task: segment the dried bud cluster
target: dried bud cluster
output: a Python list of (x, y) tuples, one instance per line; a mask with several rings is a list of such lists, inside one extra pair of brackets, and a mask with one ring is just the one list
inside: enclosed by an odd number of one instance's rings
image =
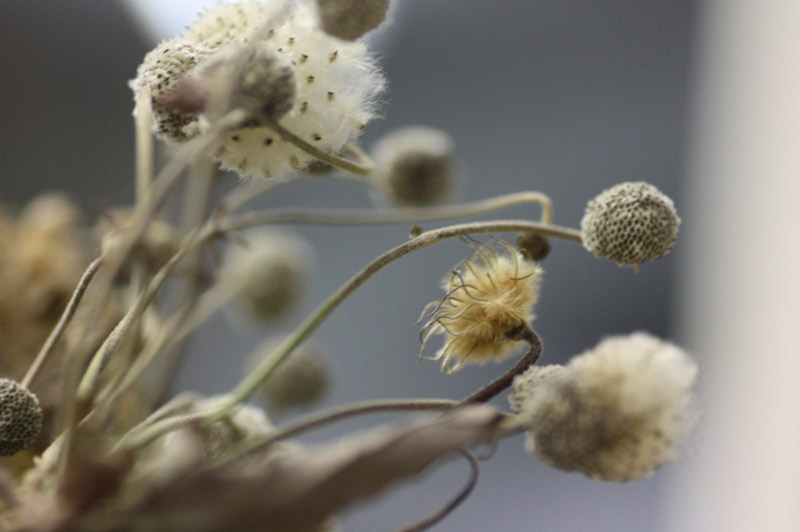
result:
[(287, 312), (298, 300), (305, 287), (314, 260), (311, 248), (300, 236), (263, 229), (246, 234), (248, 246), (233, 248), (226, 259), (226, 268), (224, 274), (236, 293), (238, 302), (252, 316), (259, 319), (273, 319)]
[[(327, 362), (320, 349), (313, 344), (305, 343), (295, 349), (290, 358), (279, 366), (274, 373), (262, 386), (260, 391), (272, 409), (279, 411), (291, 407), (310, 405), (320, 399), (328, 389), (329, 383), (329, 372)], [(251, 369), (271, 355), (281, 342), (272, 341), (267, 344), (257, 354), (251, 362)]]
[(441, 363), (442, 371), (447, 375), (459, 370), (465, 363), (484, 363), (489, 360), (499, 361), (511, 354), (519, 343), (514, 334), (533, 320), (532, 309), (538, 297), (542, 270), (533, 263), (524, 259), (518, 251), (503, 241), (504, 251), (497, 251), (491, 247), (476, 241), (475, 254), (470, 260), (461, 262), (442, 283), (446, 294), (441, 300), (429, 304), (423, 313), (422, 319), (428, 318), (420, 334), (423, 343), (422, 350), (433, 335), (440, 334), (445, 338), (444, 345), (433, 358)]
[(588, 203), (581, 225), (584, 247), (599, 257), (609, 258), (621, 265), (635, 266), (644, 261), (660, 258), (670, 250), (676, 241), (680, 222), (672, 200), (655, 187), (644, 182), (626, 182), (607, 189)]
[(183, 141), (194, 137), (227, 112), (234, 109), (248, 110), (252, 118), (240, 129), (231, 131), (214, 155), (224, 168), (234, 170), (244, 176), (270, 177), (305, 168), (316, 160), (284, 139), (267, 126), (272, 121), (280, 121), (283, 127), (322, 150), (338, 154), (348, 142), (353, 142), (374, 114), (377, 97), (383, 89), (384, 81), (362, 43), (347, 42), (331, 37), (319, 28), (312, 9), (301, 2), (249, 2), (223, 3), (203, 13), (183, 35), (161, 44), (146, 57), (131, 85), (137, 94), (146, 88), (151, 92), (157, 133), (166, 140)]
[(35, 440), (42, 428), (43, 420), (43, 413), (36, 396), (14, 380), (4, 378), (0, 378), (0, 456), (10, 456), (30, 446)]
[(676, 443), (689, 429), (691, 392), (697, 373), (697, 366), (680, 348), (643, 333), (607, 338), (591, 350), (573, 359), (566, 367), (554, 369), (534, 367), (515, 379), (511, 406), (527, 418), (529, 451), (545, 462), (560, 469), (581, 472), (593, 478), (622, 482), (647, 476), (664, 463), (674, 458)]
[(381, 138), (375, 146), (373, 152), (376, 165), (376, 177), (383, 188), (395, 203), (412, 206), (420, 206), (434, 204), (442, 201), (452, 190), (456, 177), (456, 166), (453, 157), (454, 149), (452, 139), (443, 131), (429, 127), (415, 126), (395, 130)]

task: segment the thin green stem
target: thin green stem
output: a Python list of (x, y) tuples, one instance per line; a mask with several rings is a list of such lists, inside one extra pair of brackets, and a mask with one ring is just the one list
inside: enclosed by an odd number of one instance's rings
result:
[(74, 315), (87, 288), (102, 264), (103, 260), (102, 255), (91, 262), (79, 281), (74, 291), (61, 316), (40, 350), (20, 384), (25, 388), (29, 388), (34, 380), (38, 375), (46, 360), (50, 354)]
[[(529, 232), (562, 238), (575, 242), (581, 242), (580, 232), (576, 230), (547, 224), (517, 220), (476, 222), (451, 226), (426, 232), (382, 254), (344, 284), (325, 301), (270, 355), (235, 388), (230, 393), (229, 400), (221, 404), (216, 414), (210, 417), (208, 421), (213, 421), (223, 416), (237, 404), (248, 398), (253, 391), (272, 374), (275, 369), (290, 356), (294, 349), (301, 343), (350, 295), (380, 270), (395, 261), (413, 252), (430, 246), (445, 239), (481, 233), (518, 232)], [(222, 224), (227, 229), (235, 229), (237, 224)]]
[(338, 225), (364, 225), (405, 223), (409, 222), (442, 220), (476, 215), (519, 204), (534, 203), (540, 204), (542, 209), (541, 224), (552, 224), (552, 205), (549, 197), (542, 193), (533, 191), (525, 191), (458, 205), (420, 208), (403, 208), (379, 210), (287, 209), (274, 209), (248, 212), (229, 217), (226, 223), (233, 225), (246, 226), (279, 223), (292, 223)]
[(374, 168), (374, 164), (365, 152), (350, 145), (346, 146), (346, 150), (358, 158), (358, 161), (352, 161), (331, 153), (322, 150), (307, 142), (282, 126), (276, 122), (272, 122), (266, 125), (276, 131), (283, 140), (292, 144), (299, 148), (318, 160), (343, 170), (357, 174), (364, 175), (369, 174)]

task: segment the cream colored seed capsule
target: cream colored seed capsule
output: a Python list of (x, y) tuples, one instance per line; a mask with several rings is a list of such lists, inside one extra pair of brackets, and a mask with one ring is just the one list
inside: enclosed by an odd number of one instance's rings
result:
[(636, 266), (640, 263), (662, 257), (671, 249), (676, 240), (680, 222), (672, 200), (655, 187), (645, 182), (626, 182), (607, 189), (588, 203), (581, 225), (583, 244), (585, 248), (599, 257), (607, 258), (625, 266)]
[(644, 333), (607, 338), (591, 350), (573, 359), (567, 366), (530, 386), (532, 379), (515, 381), (515, 403), (528, 426), (528, 450), (543, 461), (557, 468), (569, 471), (579, 471), (593, 478), (621, 482), (646, 477), (663, 464), (675, 458), (676, 444), (687, 434), (693, 420), (690, 407), (693, 386), (697, 372), (697, 365), (678, 347)]

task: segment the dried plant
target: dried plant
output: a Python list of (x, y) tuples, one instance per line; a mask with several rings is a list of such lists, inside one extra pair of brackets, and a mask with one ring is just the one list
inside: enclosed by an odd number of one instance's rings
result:
[[(278, 1), (223, 3), (205, 12), (182, 35), (160, 44), (146, 56), (133, 82), (138, 157), (135, 205), (112, 212), (92, 230), (80, 225), (77, 211), (65, 198), (42, 196), (16, 217), (2, 216), (0, 259), (2, 349), (0, 353), (0, 453), (17, 456), (0, 478), (0, 523), (4, 530), (48, 531), (175, 530), (329, 530), (340, 511), (451, 456), (465, 456), (474, 472), (469, 482), (445, 508), (404, 530), (423, 530), (441, 520), (467, 496), (476, 482), (477, 464), (471, 446), (526, 432), (529, 452), (552, 466), (606, 480), (625, 481), (646, 477), (670, 459), (692, 423), (691, 395), (697, 367), (681, 349), (645, 334), (611, 338), (564, 366), (536, 366), (543, 345), (531, 322), (551, 238), (582, 244), (599, 256), (632, 266), (664, 255), (674, 244), (680, 220), (670, 199), (647, 183), (620, 184), (589, 202), (581, 230), (553, 225), (551, 201), (543, 193), (527, 191), (460, 205), (437, 206), (458, 179), (453, 142), (443, 131), (419, 127), (391, 133), (375, 147), (375, 163), (355, 142), (373, 115), (385, 80), (360, 37), (384, 20), (389, 1), (324, 0), (299, 2)], [(434, 358), (448, 375), (470, 363), (500, 362), (524, 346), (528, 351), (509, 371), (465, 399), (376, 399), (326, 410), (277, 425), (261, 410), (245, 403), (257, 391), (269, 398), (271, 410), (310, 403), (326, 389), (326, 366), (306, 341), (344, 300), (388, 264), (451, 238), (461, 238), (473, 253), (444, 276), (444, 296), (425, 307), (421, 335), (423, 346), (440, 334), (444, 342)], [(274, 320), (295, 301), (312, 269), (310, 246), (291, 233), (248, 233), (241, 230), (275, 223), (362, 224), (419, 222), (477, 215), (524, 202), (541, 206), (541, 219), (470, 222), (421, 232), (379, 255), (326, 299), (290, 334), (259, 349), (243, 380), (226, 395), (208, 398), (184, 393), (165, 401), (187, 339), (230, 300), (238, 301), (257, 320)], [(350, 178), (408, 207), (366, 211), (246, 210), (246, 203), (281, 182), (299, 179), (323, 171), (329, 179)], [(370, 412), (427, 411), (428, 416), (346, 436), (332, 444), (302, 445), (294, 437), (323, 425)], [(185, 174), (187, 193), (204, 200), (176, 216), (163, 206)], [(250, 178), (212, 205), (217, 166)], [(153, 136), (178, 146), (169, 162), (153, 176)], [(510, 414), (482, 404), (512, 386)], [(516, 248), (494, 234), (516, 234)], [(219, 255), (216, 245), (225, 239), (232, 251)]]

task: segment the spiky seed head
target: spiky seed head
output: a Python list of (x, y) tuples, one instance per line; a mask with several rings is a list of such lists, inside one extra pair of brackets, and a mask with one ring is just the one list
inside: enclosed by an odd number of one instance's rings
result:
[(384, 21), (389, 5), (389, 0), (316, 0), (318, 15), (321, 28), (330, 35), (347, 40), (356, 40), (379, 25)]
[(607, 189), (588, 203), (581, 223), (583, 244), (585, 248), (599, 257), (608, 258), (623, 266), (635, 266), (645, 261), (660, 258), (671, 249), (677, 238), (680, 221), (672, 200), (654, 186), (644, 182), (626, 182)]
[[(182, 55), (176, 61), (181, 75), (181, 91), (189, 95), (185, 100), (200, 103), (200, 109), (176, 103), (175, 93), (169, 93), (169, 106), (164, 110), (156, 108), (155, 118), (163, 139), (183, 142), (207, 128), (232, 105), (255, 111), (255, 117), (241, 128), (230, 132), (213, 155), (224, 169), (232, 170), (246, 177), (279, 177), (307, 167), (316, 160), (302, 150), (285, 141), (258, 118), (267, 116), (272, 120), (279, 119), (282, 126), (323, 151), (336, 154), (341, 153), (346, 144), (356, 140), (366, 125), (375, 115), (378, 97), (385, 85), (385, 81), (363, 43), (347, 42), (331, 37), (318, 27), (312, 8), (302, 2), (247, 2), (221, 3), (203, 13), (176, 42), (191, 44), (202, 59), (185, 60)], [(143, 64), (131, 86), (137, 94), (143, 86), (159, 88), (153, 78), (163, 73)], [(214, 69), (206, 70), (206, 76), (196, 76), (213, 63), (226, 66), (216, 72), (229, 72), (232, 66), (239, 65), (237, 72), (218, 76), (210, 75)], [(146, 57), (146, 64), (155, 62), (147, 60), (165, 51), (157, 49)], [(240, 54), (236, 61), (224, 61), (232, 54)]]
[(286, 313), (297, 303), (306, 286), (313, 262), (313, 250), (300, 236), (286, 232), (271, 231), (263, 229), (248, 233), (245, 237), (247, 241), (247, 246), (234, 248), (226, 259), (226, 279), (233, 285), (238, 303), (252, 317), (261, 320), (268, 320), (276, 318)]
[(645, 333), (607, 338), (591, 350), (573, 359), (564, 369), (545, 379), (528, 394), (518, 407), (528, 423), (528, 450), (545, 462), (557, 468), (569, 471), (579, 471), (593, 478), (622, 482), (647, 476), (667, 461), (674, 459), (676, 444), (687, 433), (692, 421), (691, 404), (692, 388), (696, 378), (697, 366), (680, 348)]
[(546, 237), (537, 233), (526, 232), (519, 235), (517, 239), (517, 247), (524, 257), (533, 261), (541, 261), (550, 253), (550, 245)]
[[(293, 407), (310, 405), (322, 398), (329, 388), (330, 374), (327, 361), (320, 348), (312, 343), (303, 343), (295, 349), (289, 358), (280, 365), (260, 389), (262, 396), (268, 401), (270, 408), (278, 411)], [(280, 344), (280, 341), (272, 341), (267, 343), (258, 351), (250, 362), (250, 370), (254, 368), (267, 357), (271, 355)]]
[(499, 361), (512, 354), (520, 343), (514, 333), (534, 320), (532, 309), (538, 297), (542, 271), (537, 265), (524, 259), (518, 251), (503, 241), (499, 250), (477, 241), (468, 241), (476, 252), (472, 258), (459, 264), (442, 282), (446, 294), (443, 298), (428, 305), (423, 313), (422, 319), (427, 319), (420, 333), (423, 353), (429, 339), (434, 335), (442, 335), (445, 343), (432, 359), (440, 361), (443, 373), (450, 374), (458, 370), (466, 363), (482, 364), (490, 360)]
[(43, 422), (43, 413), (37, 397), (30, 391), (12, 379), (0, 378), (0, 456), (10, 456), (32, 445), (41, 430)]
[(403, 205), (418, 206), (435, 204), (445, 199), (452, 190), (456, 179), (457, 170), (453, 156), (454, 148), (452, 140), (448, 134), (435, 128), (420, 126), (413, 126), (394, 130), (383, 137), (376, 143), (373, 151), (376, 167), (375, 175), (381, 186), (395, 203)]

